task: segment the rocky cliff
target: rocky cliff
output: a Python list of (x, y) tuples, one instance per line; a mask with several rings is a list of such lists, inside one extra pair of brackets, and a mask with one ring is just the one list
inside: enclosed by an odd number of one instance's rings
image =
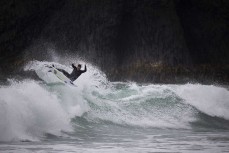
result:
[(2, 0), (0, 3), (0, 15), (1, 19), (0, 30), (0, 51), (1, 73), (7, 73), (18, 72), (19, 68), (27, 61), (35, 58), (45, 59), (47, 46), (53, 46), (60, 54), (74, 53), (97, 65), (106, 73), (111, 80), (130, 80), (142, 82), (163, 82), (167, 83), (180, 82), (186, 82), (192, 80), (204, 82), (220, 81), (229, 82), (229, 7), (229, 1), (225, 0), (146, 0), (47, 0), (34, 1), (26, 0), (21, 1), (9, 0)]

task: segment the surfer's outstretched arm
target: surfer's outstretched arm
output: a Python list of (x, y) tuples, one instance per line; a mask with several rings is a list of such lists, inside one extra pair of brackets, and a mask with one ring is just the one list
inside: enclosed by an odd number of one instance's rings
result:
[(85, 65), (85, 69), (81, 72), (84, 73), (87, 71), (86, 63)]
[(76, 69), (77, 68), (73, 63), (72, 65), (73, 69)]

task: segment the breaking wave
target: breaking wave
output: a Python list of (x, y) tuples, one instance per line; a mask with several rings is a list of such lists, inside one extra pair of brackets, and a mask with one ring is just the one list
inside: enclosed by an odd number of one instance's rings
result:
[(42, 81), (37, 81), (32, 79), (28, 79), (21, 81), (9, 80), (11, 85), (5, 85), (0, 87), (0, 141), (9, 141), (28, 140), (32, 141), (41, 140), (45, 134), (64, 135), (69, 131), (74, 131), (73, 125), (77, 124), (81, 124), (76, 118), (87, 120), (88, 124), (95, 124), (99, 123), (106, 124), (115, 124), (123, 126), (133, 126), (141, 128), (171, 128), (175, 129), (210, 128), (224, 128), (229, 129), (229, 92), (226, 88), (209, 85), (194, 84), (176, 85), (156, 85), (152, 84), (140, 85), (133, 82), (109, 82), (101, 71), (92, 65), (88, 64), (88, 72), (84, 74), (74, 82), (78, 87), (72, 87), (58, 83), (58, 79), (53, 75), (47, 72), (46, 64), (53, 64), (66, 70), (71, 72), (71, 68), (54, 62), (47, 62), (33, 61), (25, 67), (25, 71), (35, 71)]

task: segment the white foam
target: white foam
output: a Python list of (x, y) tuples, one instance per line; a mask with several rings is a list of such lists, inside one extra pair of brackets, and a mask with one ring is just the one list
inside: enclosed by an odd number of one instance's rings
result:
[(185, 102), (195, 107), (202, 112), (212, 116), (222, 117), (223, 118), (229, 120), (229, 92), (228, 90), (224, 88), (211, 85), (190, 84), (189, 84), (185, 84), (187, 85), (174, 86), (174, 90), (176, 93), (178, 95), (185, 100)]
[(70, 123), (70, 119), (68, 115), (62, 108), (59, 100), (56, 95), (51, 93), (45, 89), (35, 81), (26, 81), (20, 82), (11, 82), (11, 85), (7, 87), (0, 87), (0, 113), (1, 111), (0, 120), (0, 141), (26, 140), (38, 140), (45, 133), (60, 134), (60, 130), (70, 130), (71, 128)]

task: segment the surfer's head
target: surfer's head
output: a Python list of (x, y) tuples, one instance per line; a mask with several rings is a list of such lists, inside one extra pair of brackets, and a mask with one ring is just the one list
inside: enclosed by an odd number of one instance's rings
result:
[(81, 64), (78, 64), (77, 69), (80, 70), (81, 68)]

